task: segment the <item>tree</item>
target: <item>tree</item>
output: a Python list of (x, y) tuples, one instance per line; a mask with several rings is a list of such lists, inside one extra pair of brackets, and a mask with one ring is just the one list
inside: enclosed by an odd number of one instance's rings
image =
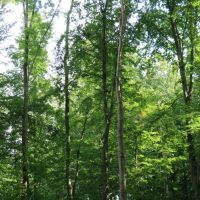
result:
[[(187, 6), (189, 10), (186, 10), (188, 16), (188, 20), (187, 18), (185, 19), (189, 21), (188, 30), (188, 36), (190, 43), (190, 48), (188, 47), (187, 51), (189, 58), (189, 59), (185, 61), (184, 59), (184, 55), (183, 36), (180, 36), (180, 34), (177, 25), (176, 18), (174, 19), (174, 15), (175, 5), (174, 3), (168, 0), (167, 2), (167, 6), (169, 10), (169, 14), (172, 36), (173, 37), (176, 50), (176, 54), (178, 58), (178, 64), (179, 68), (182, 87), (183, 97), (185, 105), (186, 106), (185, 111), (187, 115), (190, 114), (192, 97), (193, 85), (193, 81), (195, 62), (196, 39), (196, 35), (197, 33), (196, 29), (197, 17), (197, 9), (193, 6), (192, 2), (188, 2)], [(189, 128), (187, 131), (187, 138), (189, 147), (188, 148), (190, 165), (191, 167), (191, 174), (192, 182), (195, 193), (196, 199), (200, 199), (200, 193), (199, 176), (197, 158), (195, 154), (194, 138), (193, 134)], [(189, 78), (187, 78), (186, 67), (186, 63), (189, 63)], [(186, 126), (188, 126), (191, 120), (190, 117), (186, 119)]]
[(120, 195), (119, 193), (120, 200), (126, 200), (126, 189), (125, 170), (125, 158), (124, 141), (123, 136), (124, 138), (124, 127), (123, 129), (124, 124), (123, 103), (122, 96), (122, 92), (121, 73), (121, 62), (123, 51), (123, 45), (125, 26), (125, 8), (124, 1), (122, 0), (120, 1), (121, 7), (120, 23), (119, 28), (120, 28), (119, 39), (118, 54), (117, 58), (116, 77), (116, 92), (118, 108), (118, 127), (117, 131), (118, 141), (118, 151), (119, 173), (119, 177), (120, 191)]
[(102, 45), (101, 49), (102, 63), (102, 90), (103, 96), (104, 124), (104, 130), (102, 140), (103, 144), (102, 151), (102, 170), (101, 174), (102, 180), (102, 195), (101, 199), (103, 200), (107, 200), (109, 198), (108, 195), (109, 190), (108, 192), (109, 187), (108, 183), (109, 177), (109, 133), (110, 129), (114, 103), (114, 87), (115, 83), (114, 78), (112, 78), (113, 82), (113, 86), (111, 86), (111, 97), (109, 97), (108, 93), (109, 89), (108, 84), (108, 80), (107, 66), (108, 68), (107, 61), (108, 57), (107, 40), (107, 33), (106, 35), (107, 27), (107, 12), (108, 2), (107, 0), (104, 4), (103, 1), (101, 6), (102, 24)]
[(34, 34), (34, 29), (36, 28), (40, 29), (35, 25), (36, 21), (37, 20), (42, 21), (36, 10), (38, 9), (37, 6), (37, 1), (30, 2), (25, 0), (24, 2), (23, 0), (23, 12), (24, 28), (23, 32), (24, 34), (23, 38), (21, 42), (23, 51), (23, 58), (22, 62), (23, 68), (22, 66), (23, 72), (23, 109), (22, 132), (22, 199), (26, 199), (30, 198), (29, 174), (28, 153), (28, 134), (29, 124), (28, 120), (29, 104), (29, 90), (30, 86), (29, 85), (31, 74), (35, 73), (34, 72), (34, 67), (36, 67), (32, 65), (37, 65), (37, 61), (40, 61), (38, 54), (39, 52), (42, 56), (42, 51), (40, 46), (36, 45), (36, 49), (33, 48), (33, 44), (34, 46), (36, 42), (34, 39), (38, 39), (42, 40), (42, 43), (45, 44), (46, 38), (48, 35), (49, 28), (48, 25), (45, 33), (41, 34), (40, 35), (38, 30), (38, 38), (33, 38), (36, 37), (30, 34)]
[[(172, 1), (158, 1), (152, 2), (152, 6), (141, 19), (146, 25), (147, 31), (147, 37), (154, 38), (155, 43), (151, 45), (158, 51), (158, 52), (164, 56), (168, 57), (176, 56), (176, 58), (172, 60), (178, 67), (180, 74), (180, 82), (181, 82), (183, 98), (185, 106), (184, 105), (185, 114), (185, 125), (184, 125), (187, 137), (189, 160), (191, 168), (191, 177), (193, 188), (195, 192), (196, 199), (198, 199), (199, 194), (199, 189), (197, 178), (198, 180), (198, 163), (195, 151), (194, 136), (189, 127), (191, 120), (192, 111), (194, 108), (192, 104), (194, 73), (195, 65), (198, 63), (195, 63), (196, 56), (195, 50), (196, 50), (198, 34), (197, 35), (196, 28), (198, 27), (196, 22), (198, 18), (196, 7), (197, 3), (196, 1), (191, 2), (181, 1)], [(162, 19), (162, 23), (152, 22), (158, 18)], [(163, 47), (167, 52), (160, 52)], [(164, 5), (167, 10), (164, 10)], [(181, 18), (178, 16), (184, 16)], [(160, 30), (164, 30), (163, 32)]]
[(67, 195), (67, 199), (70, 200), (73, 198), (72, 193), (73, 195), (73, 190), (71, 180), (71, 165), (70, 167), (71, 159), (71, 151), (70, 132), (70, 108), (69, 89), (69, 76), (70, 78), (69, 69), (69, 62), (70, 64), (69, 57), (69, 38), (70, 24), (70, 20), (71, 14), (74, 4), (74, 0), (72, 0), (71, 3), (69, 11), (67, 13), (66, 23), (65, 40), (65, 44), (64, 55), (63, 64), (65, 76), (65, 84), (64, 88), (65, 94), (65, 125), (66, 143), (66, 175)]
[(22, 195), (22, 199), (24, 199), (24, 200), (29, 198), (29, 181), (28, 162), (28, 104), (29, 96), (28, 92), (29, 88), (29, 35), (28, 31), (29, 25), (29, 6), (28, 1), (24, 1), (23, 3), (24, 15), (24, 32), (25, 36), (24, 49), (24, 56), (23, 65), (23, 78), (24, 76), (23, 85), (24, 90), (23, 101), (23, 113), (22, 132), (22, 182), (23, 188)]

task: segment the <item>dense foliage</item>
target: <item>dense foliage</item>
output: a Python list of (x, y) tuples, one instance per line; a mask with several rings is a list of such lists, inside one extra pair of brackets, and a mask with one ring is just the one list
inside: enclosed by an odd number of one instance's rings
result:
[[(102, 1), (90, 0), (84, 2), (76, 0), (68, 2), (71, 6), (64, 14), (66, 25), (66, 31), (53, 43), (55, 22), (58, 16), (63, 17), (59, 0), (55, 5), (50, 1), (29, 0), (19, 1), (0, 1), (0, 43), (2, 47), (0, 54), (9, 54), (11, 70), (0, 73), (0, 199), (7, 200), (29, 199), (38, 200), (59, 200), (63, 199), (74, 200), (120, 199), (119, 182), (120, 178), (118, 153), (120, 150), (118, 145), (117, 130), (119, 126), (119, 114), (116, 87), (116, 74), (118, 63), (120, 39), (123, 44), (120, 69), (121, 77), (123, 112), (123, 135), (125, 150), (125, 160), (126, 194), (120, 200), (200, 200), (200, 194), (200, 91), (200, 58), (199, 54), (200, 50), (200, 0), (127, 0), (123, 1), (109, 0)], [(9, 5), (23, 7), (21, 15), (23, 23), (10, 24), (5, 20)], [(3, 47), (12, 35), (12, 26), (23, 26), (20, 35), (16, 40), (17, 46)], [(125, 7), (125, 17), (124, 38), (120, 38), (122, 27), (122, 12), (123, 2)], [(54, 53), (50, 52), (49, 44), (54, 43)], [(5, 66), (2, 60), (0, 65)]]

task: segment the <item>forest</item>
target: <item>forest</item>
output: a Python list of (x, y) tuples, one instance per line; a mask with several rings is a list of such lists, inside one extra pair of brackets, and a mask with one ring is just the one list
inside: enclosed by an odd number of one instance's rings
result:
[[(0, 200), (200, 200), (200, 0), (0, 0)], [(12, 14), (14, 21), (8, 20)]]

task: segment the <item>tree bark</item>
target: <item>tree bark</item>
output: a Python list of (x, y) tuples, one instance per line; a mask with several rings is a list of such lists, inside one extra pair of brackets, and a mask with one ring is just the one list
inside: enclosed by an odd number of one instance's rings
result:
[(123, 109), (122, 92), (121, 73), (121, 65), (123, 44), (124, 40), (125, 22), (125, 8), (124, 1), (122, 0), (120, 0), (121, 7), (120, 26), (120, 33), (119, 37), (118, 54), (117, 58), (116, 77), (116, 94), (117, 98), (118, 118), (118, 126), (117, 130), (118, 142), (118, 152), (119, 172), (119, 183), (120, 189), (119, 196), (120, 200), (125, 200), (127, 199), (126, 188), (125, 169), (125, 159), (124, 140), (124, 116)]
[(24, 200), (28, 199), (29, 193), (29, 178), (28, 173), (29, 175), (28, 168), (28, 105), (29, 97), (28, 93), (29, 87), (29, 79), (28, 75), (29, 59), (29, 42), (28, 23), (28, 1), (24, 1), (23, 3), (24, 15), (24, 27), (25, 39), (24, 48), (23, 75), (23, 88), (24, 92), (23, 97), (23, 111), (22, 130), (22, 188), (23, 186), (22, 195), (22, 200)]
[(65, 130), (66, 154), (66, 187), (67, 195), (66, 199), (69, 200), (73, 199), (72, 198), (72, 193), (71, 174), (70, 166), (71, 164), (71, 146), (70, 135), (71, 137), (70, 130), (70, 102), (69, 83), (69, 37), (70, 23), (70, 19), (73, 6), (74, 0), (72, 0), (70, 8), (67, 14), (66, 25), (65, 37), (64, 58), (63, 63), (65, 75), (65, 89), (64, 87), (65, 93)]

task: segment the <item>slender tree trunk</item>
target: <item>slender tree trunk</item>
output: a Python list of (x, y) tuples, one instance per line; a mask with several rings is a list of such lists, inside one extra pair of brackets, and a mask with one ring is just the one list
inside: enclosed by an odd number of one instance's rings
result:
[(28, 1), (24, 1), (23, 3), (24, 13), (24, 26), (25, 40), (24, 49), (23, 78), (23, 87), (24, 91), (23, 100), (23, 112), (22, 131), (22, 185), (23, 189), (22, 194), (22, 199), (24, 200), (28, 199), (29, 193), (29, 180), (28, 173), (29, 175), (28, 168), (28, 104), (29, 98), (28, 94), (29, 86), (29, 79), (28, 74), (29, 60), (28, 62), (29, 56), (29, 42), (28, 23)]
[(65, 115), (65, 129), (66, 153), (66, 186), (67, 196), (67, 200), (71, 200), (72, 198), (72, 193), (71, 174), (70, 166), (71, 164), (71, 150), (70, 131), (70, 100), (69, 95), (70, 97), (69, 88), (69, 37), (70, 19), (74, 0), (72, 0), (71, 3), (70, 9), (67, 14), (66, 24), (65, 41), (65, 48), (63, 64), (65, 73)]
[(80, 167), (80, 155), (81, 145), (83, 140), (86, 127), (87, 119), (87, 117), (86, 117), (83, 124), (83, 128), (81, 132), (80, 138), (80, 142), (76, 153), (76, 163), (75, 172), (75, 176), (73, 185), (72, 198), (75, 199), (76, 199), (76, 187), (78, 179)]
[(124, 116), (123, 109), (122, 92), (121, 73), (121, 65), (122, 53), (124, 36), (125, 26), (125, 8), (124, 1), (122, 0), (120, 0), (121, 7), (120, 26), (119, 44), (118, 49), (117, 63), (116, 72), (116, 93), (117, 97), (118, 117), (118, 127), (117, 131), (118, 141), (118, 152), (119, 172), (119, 178), (120, 192), (119, 194), (120, 200), (125, 200), (127, 199), (126, 188), (125, 169), (125, 159), (124, 140)]
[[(174, 3), (167, 0), (167, 5), (169, 10), (171, 27), (172, 32), (174, 41), (175, 43), (176, 50), (179, 63), (180, 79), (181, 77), (182, 88), (186, 114), (190, 114), (190, 109), (192, 100), (193, 80), (193, 72), (195, 47), (194, 46), (194, 39), (192, 35), (190, 37), (191, 46), (190, 59), (190, 65), (191, 65), (190, 69), (190, 73), (189, 80), (187, 80), (186, 69), (183, 53), (182, 40), (179, 33), (176, 22), (173, 17), (175, 4)], [(191, 120), (190, 116), (186, 119), (187, 135), (188, 149), (190, 166), (191, 170), (191, 175), (192, 183), (195, 194), (195, 196), (196, 200), (200, 200), (200, 189), (199, 176), (197, 159), (195, 154), (194, 137), (192, 131), (189, 127)]]
[(101, 9), (102, 17), (102, 42), (101, 40), (102, 46), (101, 50), (102, 58), (102, 88), (103, 92), (104, 112), (104, 131), (102, 140), (103, 142), (102, 153), (102, 157), (101, 176), (102, 182), (101, 195), (101, 199), (103, 200), (107, 200), (108, 198), (108, 174), (109, 160), (108, 156), (109, 140), (109, 132), (111, 120), (110, 121), (111, 117), (109, 117), (108, 103), (108, 99), (107, 76), (107, 54), (106, 35), (106, 18), (107, 4), (107, 0), (104, 6), (103, 4)]

